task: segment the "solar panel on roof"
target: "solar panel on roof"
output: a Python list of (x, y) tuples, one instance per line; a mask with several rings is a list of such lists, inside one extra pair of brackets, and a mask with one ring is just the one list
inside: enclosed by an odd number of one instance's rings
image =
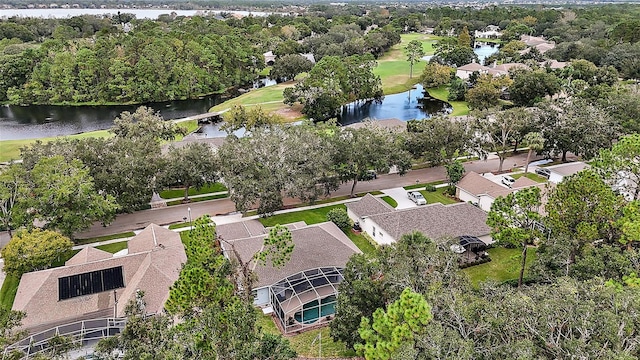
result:
[(59, 300), (63, 300), (75, 297), (98, 293), (124, 287), (122, 266), (111, 268), (74, 275), (59, 278)]

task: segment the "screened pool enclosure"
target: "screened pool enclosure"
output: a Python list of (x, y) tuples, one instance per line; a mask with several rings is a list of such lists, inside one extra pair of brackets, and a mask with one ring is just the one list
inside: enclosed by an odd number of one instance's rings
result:
[(279, 281), (270, 287), (270, 293), (271, 303), (275, 314), (281, 323), (285, 333), (302, 330), (307, 327), (311, 327), (329, 321), (335, 312), (336, 297), (339, 283), (343, 281), (342, 268), (334, 267), (322, 267), (297, 273)]

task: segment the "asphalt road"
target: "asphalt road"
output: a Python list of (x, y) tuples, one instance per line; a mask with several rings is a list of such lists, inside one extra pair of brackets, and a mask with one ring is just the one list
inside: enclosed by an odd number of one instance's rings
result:
[[(129, 214), (121, 214), (109, 225), (105, 227), (98, 222), (85, 232), (76, 234), (76, 238), (86, 238), (113, 234), (140, 229), (145, 227), (152, 222), (159, 225), (165, 225), (180, 222), (189, 217), (189, 207), (191, 211), (191, 218), (193, 219), (206, 214), (214, 216), (232, 213), (236, 211), (234, 203), (226, 198), (217, 200), (205, 201), (156, 209), (144, 210)], [(417, 183), (431, 182), (446, 179), (446, 172), (443, 166), (410, 171), (403, 176), (397, 174), (379, 175), (376, 180), (358, 182), (355, 193), (380, 190), (405, 186)], [(496, 157), (485, 161), (479, 160), (467, 162), (463, 165), (467, 171), (474, 171), (478, 173), (497, 171), (499, 162)], [(524, 166), (526, 161), (526, 151), (506, 159), (503, 168), (508, 169), (515, 166)], [(330, 195), (333, 197), (342, 196), (350, 194), (352, 183), (345, 183), (335, 192)], [(0, 247), (9, 241), (7, 234), (3, 232), (0, 236)], [(286, 198), (285, 205), (300, 203), (297, 199)]]

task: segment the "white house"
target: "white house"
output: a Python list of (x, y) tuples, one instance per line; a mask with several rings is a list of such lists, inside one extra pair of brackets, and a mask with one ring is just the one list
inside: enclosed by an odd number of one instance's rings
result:
[(546, 167), (550, 172), (549, 181), (556, 184), (562, 182), (565, 177), (575, 174), (585, 169), (591, 168), (590, 166), (583, 162), (572, 162)]
[(519, 178), (513, 183), (511, 188), (490, 180), (474, 172), (469, 172), (459, 182), (456, 187), (456, 196), (461, 200), (477, 206), (481, 209), (488, 212), (496, 198), (508, 195), (508, 194), (527, 187), (539, 185), (540, 184), (524, 176)]
[(456, 76), (464, 80), (468, 79), (472, 73), (477, 71), (481, 74), (487, 74), (489, 70), (489, 68), (474, 62), (475, 63), (471, 63), (458, 67), (456, 70)]
[(359, 222), (361, 228), (380, 245), (395, 243), (402, 235), (417, 231), (421, 232), (428, 237), (432, 239), (454, 238), (459, 236), (468, 235), (477, 237), (487, 244), (493, 242), (490, 236), (490, 228), (486, 225), (487, 213), (468, 203), (461, 203), (446, 205), (437, 203), (411, 208), (396, 210), (382, 200), (368, 194), (358, 201), (347, 204), (347, 212), (352, 220)]

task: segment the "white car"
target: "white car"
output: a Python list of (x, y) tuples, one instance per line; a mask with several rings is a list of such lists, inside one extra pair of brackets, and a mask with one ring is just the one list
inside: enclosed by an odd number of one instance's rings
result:
[(415, 191), (411, 191), (413, 192), (408, 192), (408, 198), (413, 201), (416, 205), (425, 205), (427, 204), (426, 200), (423, 195), (419, 192)]
[(508, 175), (503, 175), (501, 179), (502, 184), (506, 185), (507, 187), (511, 188), (512, 185), (516, 180), (512, 177)]

